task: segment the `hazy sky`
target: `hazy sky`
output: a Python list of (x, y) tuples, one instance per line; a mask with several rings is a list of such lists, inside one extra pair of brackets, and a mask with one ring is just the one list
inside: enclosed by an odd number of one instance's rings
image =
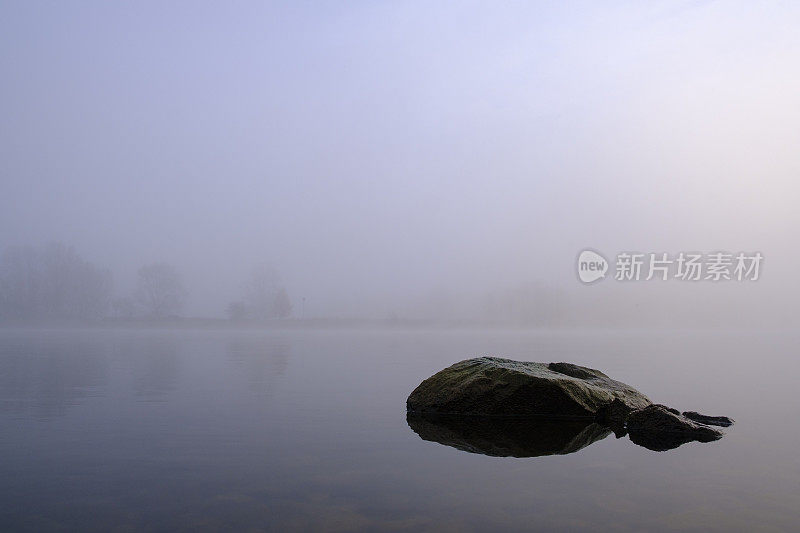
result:
[(92, 262), (113, 268), (118, 293), (130, 292), (138, 265), (162, 259), (179, 268), (191, 293), (188, 314), (220, 315), (256, 262), (271, 261), (281, 273), (296, 306), (306, 295), (309, 314), (381, 309), (434, 290), (483, 291), (537, 282), (575, 288), (574, 258), (586, 246), (606, 251), (762, 250), (774, 276), (795, 293), (800, 190), (800, 4), (793, 2), (255, 2), (17, 2), (0, 4), (0, 245), (66, 241)]

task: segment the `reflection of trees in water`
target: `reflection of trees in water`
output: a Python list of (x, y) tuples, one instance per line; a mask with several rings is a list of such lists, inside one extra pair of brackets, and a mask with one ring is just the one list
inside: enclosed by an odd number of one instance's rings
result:
[(238, 339), (227, 343), (227, 358), (245, 371), (249, 390), (264, 395), (271, 394), (276, 378), (284, 374), (287, 367), (292, 347), (287, 343), (269, 339)]
[(30, 415), (46, 418), (65, 415), (68, 407), (77, 404), (82, 398), (93, 395), (93, 389), (106, 386), (108, 365), (104, 344), (100, 341), (94, 342), (58, 336), (51, 338), (25, 337), (3, 340), (0, 350), (0, 411)]
[(120, 353), (128, 364), (132, 365), (131, 372), (133, 376), (133, 388), (135, 395), (149, 399), (159, 399), (176, 388), (179, 371), (178, 349), (175, 339), (167, 337), (160, 338), (134, 338), (120, 345)]

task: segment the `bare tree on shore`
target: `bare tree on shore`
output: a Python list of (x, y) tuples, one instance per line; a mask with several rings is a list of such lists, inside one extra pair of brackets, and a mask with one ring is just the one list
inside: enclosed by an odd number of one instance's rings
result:
[(139, 269), (136, 296), (137, 301), (145, 310), (148, 315), (158, 318), (162, 318), (179, 314), (185, 304), (187, 293), (178, 273), (170, 264), (159, 262), (143, 266)]

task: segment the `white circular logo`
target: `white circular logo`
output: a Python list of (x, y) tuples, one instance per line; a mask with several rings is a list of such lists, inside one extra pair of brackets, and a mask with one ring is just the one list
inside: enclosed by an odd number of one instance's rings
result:
[(579, 279), (584, 283), (591, 283), (604, 278), (608, 268), (608, 263), (603, 256), (591, 250), (584, 250), (579, 254), (577, 262), (577, 270)]

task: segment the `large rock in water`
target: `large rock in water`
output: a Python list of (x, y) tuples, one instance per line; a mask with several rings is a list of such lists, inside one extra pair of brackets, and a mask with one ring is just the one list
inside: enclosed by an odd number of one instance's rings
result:
[(407, 408), (409, 412), (424, 413), (515, 417), (532, 417), (541, 416), (570, 419), (593, 419), (610, 417), (612, 411), (622, 418), (630, 411), (646, 407), (652, 403), (646, 396), (626, 384), (612, 379), (600, 371), (568, 363), (551, 363), (521, 362), (495, 357), (480, 357), (459, 362), (435, 374), (421, 383), (407, 399)]

